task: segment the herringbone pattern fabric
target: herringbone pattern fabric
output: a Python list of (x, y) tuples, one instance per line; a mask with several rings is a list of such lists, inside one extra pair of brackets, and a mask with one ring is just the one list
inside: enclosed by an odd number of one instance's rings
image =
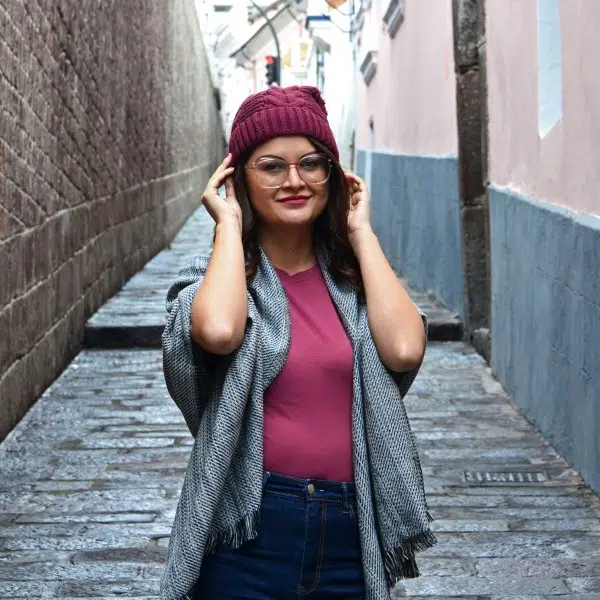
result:
[[(195, 440), (176, 513), (161, 585), (161, 600), (185, 600), (198, 578), (204, 554), (225, 546), (237, 547), (257, 534), (262, 485), (263, 461), (263, 393), (284, 366), (290, 344), (290, 319), (286, 296), (275, 271), (263, 253), (260, 268), (248, 287), (249, 319), (242, 347), (230, 357), (208, 358), (191, 340), (189, 331), (192, 301), (205, 273), (209, 256), (197, 257), (189, 268), (183, 270), (169, 291), (167, 299), (168, 320), (163, 336), (164, 373), (169, 392), (180, 409)], [(414, 554), (436, 543), (429, 529), (430, 519), (426, 503), (420, 463), (402, 400), (419, 370), (392, 375), (381, 362), (370, 333), (365, 306), (350, 287), (335, 283), (327, 269), (327, 258), (323, 253), (319, 259), (328, 287), (354, 348), (353, 444), (359, 525), (368, 600), (389, 600), (389, 589), (399, 579), (418, 576)]]

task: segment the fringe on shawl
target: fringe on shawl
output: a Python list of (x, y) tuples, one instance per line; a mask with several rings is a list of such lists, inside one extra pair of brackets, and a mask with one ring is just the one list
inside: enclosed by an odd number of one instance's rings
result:
[(217, 532), (209, 534), (205, 548), (205, 554), (213, 554), (224, 548), (238, 548), (245, 542), (257, 537), (260, 523), (260, 509), (245, 516), (239, 521), (228, 528)]
[[(388, 585), (390, 589), (395, 586), (398, 581), (405, 579), (418, 578), (420, 574), (415, 557), (416, 553), (429, 549), (437, 543), (437, 540), (431, 531), (426, 531), (408, 539), (399, 546), (384, 553), (384, 561)], [(431, 515), (428, 514), (428, 518), (432, 520)]]

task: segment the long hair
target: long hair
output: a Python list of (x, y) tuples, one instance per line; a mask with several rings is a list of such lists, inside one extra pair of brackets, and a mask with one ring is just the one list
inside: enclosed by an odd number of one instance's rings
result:
[[(350, 244), (347, 223), (349, 207), (349, 191), (346, 178), (339, 162), (327, 147), (311, 137), (307, 137), (316, 150), (329, 158), (332, 166), (328, 184), (328, 199), (325, 209), (313, 224), (313, 240), (315, 253), (322, 247), (329, 257), (329, 270), (333, 278), (339, 283), (347, 283), (359, 293), (363, 293), (363, 283), (358, 262)], [(257, 221), (249, 197), (246, 184), (246, 171), (244, 167), (254, 148), (250, 148), (239, 157), (233, 176), (234, 189), (242, 211), (242, 237), (247, 277), (251, 278), (256, 272), (259, 263), (260, 253)]]

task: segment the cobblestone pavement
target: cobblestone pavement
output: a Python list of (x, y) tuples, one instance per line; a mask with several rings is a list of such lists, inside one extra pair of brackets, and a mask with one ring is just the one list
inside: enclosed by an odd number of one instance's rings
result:
[[(91, 347), (125, 347), (138, 346), (159, 347), (166, 314), (164, 301), (169, 285), (180, 268), (187, 265), (189, 258), (209, 249), (212, 241), (213, 223), (207, 212), (201, 207), (188, 221), (177, 236), (170, 248), (158, 254), (89, 320), (86, 329), (86, 346)], [(409, 290), (417, 304), (427, 312), (429, 319), (429, 337), (433, 340), (460, 340), (462, 336), (462, 324), (457, 315), (436, 303), (430, 294)]]
[(157, 254), (144, 268), (128, 281), (124, 288), (100, 308), (89, 320), (86, 327), (86, 346), (99, 347), (115, 345), (134, 346), (142, 344), (159, 347), (166, 314), (165, 305), (166, 294), (178, 271), (189, 263), (190, 258), (211, 248), (213, 225), (212, 219), (204, 209), (200, 208), (190, 217), (169, 248)]
[[(182, 416), (169, 397), (164, 384), (160, 349), (87, 349), (80, 354), (0, 446), (0, 599), (156, 599), (171, 524), (192, 442)], [(428, 349), (425, 364), (406, 401), (421, 453), (429, 501), (439, 544), (420, 556), (421, 578), (402, 582), (394, 592), (394, 599), (408, 597), (424, 600), (539, 600), (563, 595), (572, 600), (600, 600), (600, 501), (518, 413), (478, 355), (463, 342), (432, 342)], [(154, 301), (142, 301), (139, 310), (156, 302), (162, 307), (168, 278), (162, 279)], [(184, 243), (173, 245), (173, 262), (182, 262)], [(154, 293), (151, 275), (138, 275), (149, 293)], [(123, 302), (112, 305), (122, 310)]]

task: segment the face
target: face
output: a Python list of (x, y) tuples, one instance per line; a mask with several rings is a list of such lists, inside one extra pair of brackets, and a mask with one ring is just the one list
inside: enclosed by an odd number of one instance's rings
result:
[[(250, 200), (259, 224), (287, 226), (304, 226), (313, 223), (325, 209), (328, 197), (328, 188), (329, 162), (322, 157), (307, 138), (295, 136), (273, 138), (257, 147), (246, 163), (246, 181)], [(292, 165), (287, 170), (287, 177), (285, 163)]]

